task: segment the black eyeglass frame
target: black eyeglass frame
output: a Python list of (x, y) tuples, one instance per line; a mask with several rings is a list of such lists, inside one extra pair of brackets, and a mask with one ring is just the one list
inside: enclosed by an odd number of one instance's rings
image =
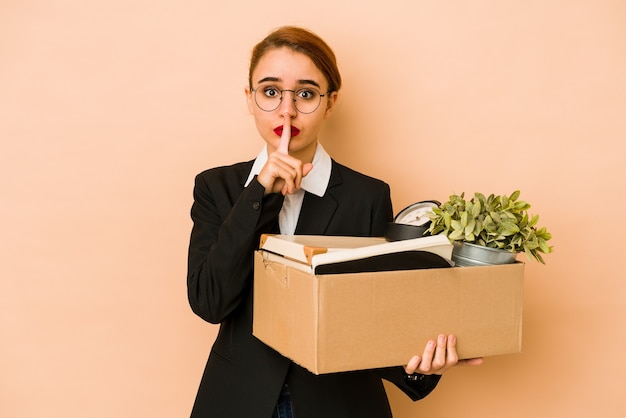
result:
[(274, 89), (280, 93), (280, 97), (277, 106), (271, 110), (267, 110), (261, 107), (257, 101), (256, 94), (259, 88), (256, 89), (250, 88), (250, 90), (254, 95), (254, 99), (255, 103), (259, 109), (265, 112), (271, 112), (275, 111), (279, 107), (282, 102), (284, 92), (293, 92), (293, 97), (294, 105), (298, 112), (304, 114), (309, 114), (313, 113), (319, 109), (321, 102), (323, 97), (327, 97), (332, 91), (327, 91), (325, 94), (319, 93), (320, 100), (315, 109), (309, 112), (304, 112), (298, 109), (296, 97), (296, 93), (302, 90), (313, 90), (317, 91), (317, 89), (304, 87), (296, 90), (288, 89)]

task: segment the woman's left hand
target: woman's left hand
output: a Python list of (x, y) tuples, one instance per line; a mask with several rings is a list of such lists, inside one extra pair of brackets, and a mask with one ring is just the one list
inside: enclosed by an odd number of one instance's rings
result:
[(473, 366), (483, 364), (483, 359), (479, 358), (459, 360), (456, 350), (456, 337), (453, 335), (447, 335), (440, 334), (436, 340), (431, 340), (427, 343), (422, 356), (413, 356), (405, 367), (405, 372), (408, 374), (418, 373), (426, 375), (436, 374), (440, 375), (450, 368), (459, 365), (466, 365)]

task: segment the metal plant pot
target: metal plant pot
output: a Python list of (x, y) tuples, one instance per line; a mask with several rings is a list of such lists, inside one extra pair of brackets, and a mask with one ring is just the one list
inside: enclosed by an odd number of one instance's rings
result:
[(454, 242), (454, 246), (452, 254), (452, 259), (457, 266), (479, 266), (499, 264), (510, 264), (516, 262), (516, 254), (505, 250), (491, 248), (465, 242)]

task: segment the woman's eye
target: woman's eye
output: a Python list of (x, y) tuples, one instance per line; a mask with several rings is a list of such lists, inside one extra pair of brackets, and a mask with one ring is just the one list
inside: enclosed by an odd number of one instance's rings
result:
[(271, 98), (275, 98), (280, 96), (280, 92), (278, 89), (271, 87), (269, 87), (264, 89), (264, 93), (267, 97)]
[(309, 100), (315, 97), (315, 95), (316, 95), (314, 91), (305, 89), (298, 90), (297, 97), (305, 100)]

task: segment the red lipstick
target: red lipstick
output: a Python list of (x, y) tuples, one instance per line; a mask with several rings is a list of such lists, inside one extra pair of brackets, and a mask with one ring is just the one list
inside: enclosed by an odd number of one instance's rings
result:
[[(300, 130), (294, 126), (291, 126), (291, 137), (293, 137), (297, 136), (300, 132)], [(282, 125), (275, 128), (274, 131), (278, 136), (282, 136), (283, 130), (283, 125)]]

